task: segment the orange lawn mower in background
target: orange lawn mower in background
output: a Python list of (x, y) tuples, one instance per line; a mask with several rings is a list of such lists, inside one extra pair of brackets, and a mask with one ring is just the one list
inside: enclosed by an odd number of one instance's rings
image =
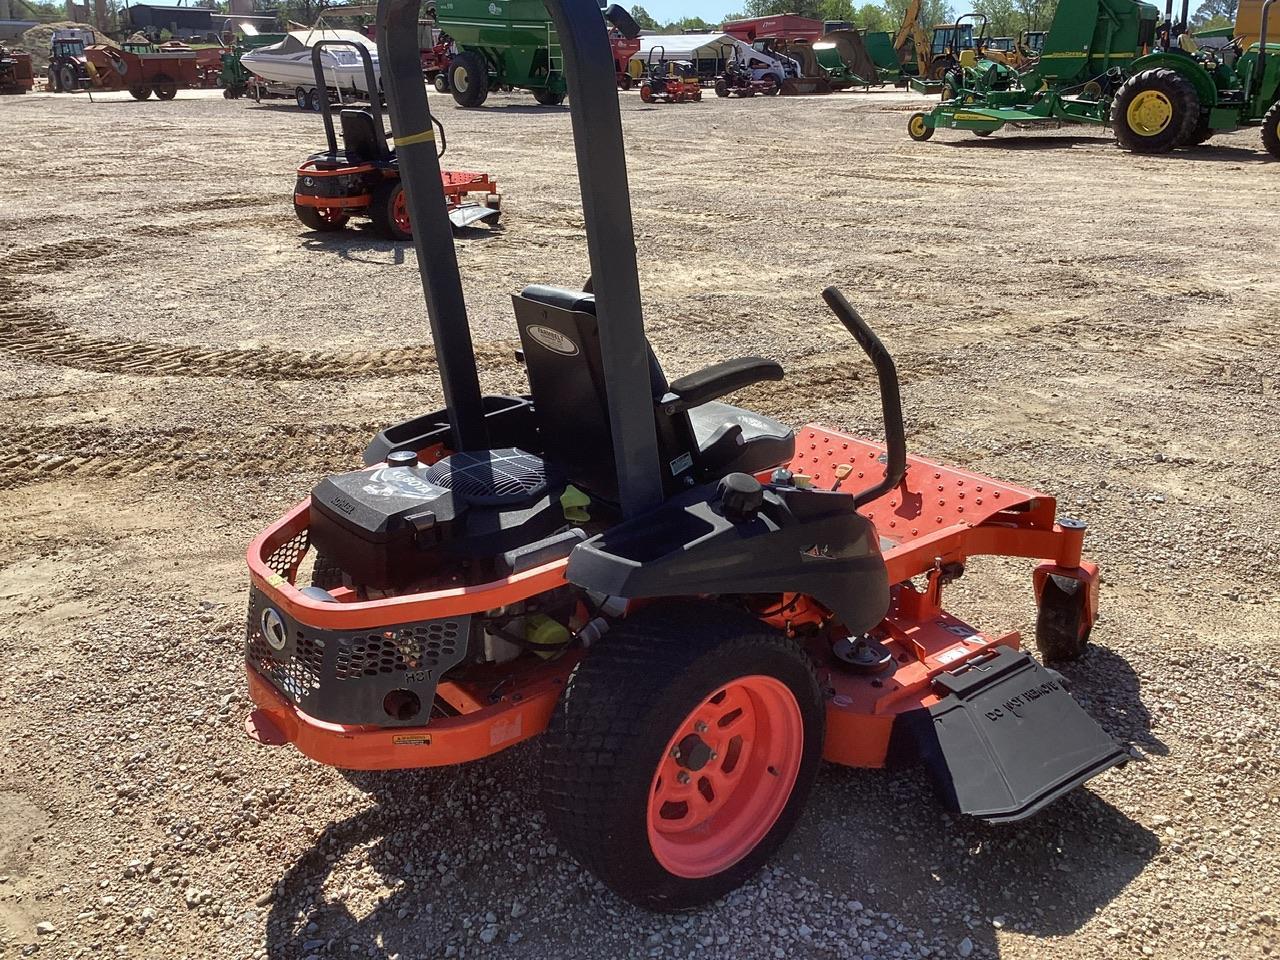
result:
[[(687, 61), (665, 61), (665, 47), (658, 45), (650, 49), (646, 65), (647, 73), (640, 87), (640, 97), (644, 103), (666, 102), (673, 103), (700, 102), (702, 98), (701, 81), (693, 64)], [(657, 54), (657, 63), (653, 61)]]
[[(379, 0), (377, 20), (380, 56), (433, 339), (447, 407), (386, 428), (364, 450), (365, 467), (328, 476), (252, 542), (247, 558), (251, 581), (245, 650), (252, 738), (343, 769), (388, 770), (464, 764), (539, 737), (540, 791), (549, 826), (567, 851), (621, 896), (653, 910), (676, 910), (715, 900), (752, 876), (783, 844), (800, 816), (823, 760), (866, 769), (916, 761), (928, 770), (949, 809), (997, 823), (1024, 819), (1129, 755), (1071, 697), (1063, 677), (1022, 650), (1019, 633), (981, 631), (943, 609), (943, 591), (980, 555), (1035, 558), (1036, 641), (1045, 660), (1082, 656), (1097, 614), (1098, 567), (1083, 559), (1084, 525), (1057, 515), (1054, 497), (908, 454), (896, 368), (882, 342), (835, 288), (822, 297), (877, 371), (886, 445), (812, 423), (795, 428), (721, 398), (785, 374), (774, 360), (742, 357), (669, 381), (645, 336), (622, 124), (607, 31), (596, 0), (545, 0), (563, 48), (592, 282), (587, 291), (533, 284), (512, 297), (528, 391), (482, 396), (417, 47), (418, 0)], [(615, 5), (604, 16), (630, 37), (639, 34), (633, 19)]]
[[(312, 58), (316, 79), (316, 92), (325, 128), (328, 150), (308, 157), (298, 169), (293, 200), (295, 213), (301, 222), (314, 231), (328, 232), (343, 229), (352, 217), (369, 217), (378, 233), (390, 240), (410, 240), (413, 232), (396, 150), (389, 147), (377, 93), (370, 108), (345, 108), (340, 111), (343, 149), (339, 148), (321, 60), (325, 47), (348, 46), (356, 50), (363, 60), (368, 90), (379, 90), (368, 48), (348, 40), (323, 40), (312, 45)], [(462, 171), (440, 171), (444, 202), (452, 226), (459, 229), (482, 223), (495, 224), (502, 213), (498, 185), (488, 174)], [(443, 155), (447, 145), (442, 124), (431, 118), (440, 138), (438, 157)], [(429, 142), (435, 147), (435, 134), (429, 129), (409, 142)], [(396, 147), (405, 141), (395, 140)]]

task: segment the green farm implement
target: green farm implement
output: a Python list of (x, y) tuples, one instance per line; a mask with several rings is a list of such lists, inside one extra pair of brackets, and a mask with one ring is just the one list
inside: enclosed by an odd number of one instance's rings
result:
[(968, 130), (984, 137), (1008, 124), (1025, 125), (1074, 123), (1104, 126), (1109, 122), (1109, 103), (1137, 62), (1154, 43), (1159, 9), (1140, 0), (1061, 0), (1039, 56), (1023, 71), (981, 56), (977, 48), (961, 50), (956, 66), (947, 70), (941, 81), (946, 98), (930, 112), (913, 114), (908, 123), (908, 134), (915, 140), (928, 140), (939, 127)]
[(435, 23), (452, 38), (457, 52), (450, 60), (446, 88), (450, 90), (457, 104), (464, 107), (480, 107), (492, 89), (528, 89), (540, 105), (555, 106), (564, 102), (567, 91), (560, 40), (542, 0), (435, 0), (434, 11)]

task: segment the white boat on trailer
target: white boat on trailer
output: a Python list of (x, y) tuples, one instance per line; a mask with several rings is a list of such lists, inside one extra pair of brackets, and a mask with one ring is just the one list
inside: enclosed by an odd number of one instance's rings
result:
[[(342, 40), (366, 46), (370, 52), (379, 88), (381, 84), (376, 43), (355, 30), (329, 29), (291, 30), (280, 43), (251, 50), (242, 55), (241, 63), (263, 82), (255, 86), (255, 96), (261, 92), (278, 96), (294, 96), (302, 109), (320, 109), (312, 60), (312, 46), (323, 41)], [(322, 50), (321, 57), (329, 96), (336, 94), (340, 102), (352, 96), (372, 99), (361, 59), (356, 51), (346, 47), (329, 47)]]

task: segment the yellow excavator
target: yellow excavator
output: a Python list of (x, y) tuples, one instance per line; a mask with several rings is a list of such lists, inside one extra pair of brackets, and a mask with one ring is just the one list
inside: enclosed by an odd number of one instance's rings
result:
[(905, 73), (910, 73), (913, 66), (919, 81), (940, 81), (948, 69), (957, 64), (961, 50), (974, 48), (973, 24), (962, 22), (934, 25), (931, 38), (920, 21), (922, 0), (911, 0), (905, 12), (902, 23), (894, 39), (893, 45)]

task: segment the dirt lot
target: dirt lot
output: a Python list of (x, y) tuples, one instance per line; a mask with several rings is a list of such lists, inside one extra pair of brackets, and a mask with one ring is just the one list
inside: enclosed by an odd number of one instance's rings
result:
[[(352, 467), (373, 430), (440, 403), (413, 252), (355, 231), (332, 237), (306, 233), (289, 209), (293, 166), (321, 142), (319, 119), (293, 109), (183, 93), (173, 104), (29, 95), (0, 102), (6, 169), (0, 193), (0, 635), (6, 663), (0, 698), (7, 719), (0, 763), (0, 957), (378, 957), (1248, 957), (1274, 954), (1280, 883), (1280, 598), (1277, 594), (1280, 284), (1276, 269), (1277, 165), (1264, 162), (1256, 131), (1215, 138), (1206, 148), (1151, 160), (1122, 155), (1102, 133), (941, 134), (925, 145), (906, 139), (907, 95), (879, 94), (645, 108), (633, 93), (623, 97), (649, 334), (671, 375), (752, 351), (783, 361), (789, 380), (739, 397), (771, 414), (876, 433), (878, 405), (865, 363), (817, 298), (824, 284), (840, 284), (897, 355), (915, 451), (1050, 491), (1092, 527), (1087, 549), (1105, 570), (1103, 612), (1090, 656), (1067, 671), (1078, 699), (1135, 757), (1026, 823), (999, 829), (946, 817), (921, 776), (825, 768), (800, 829), (770, 869), (726, 901), (690, 915), (657, 918), (621, 904), (556, 848), (536, 807), (536, 745), (461, 769), (359, 779), (355, 784), (291, 751), (255, 747), (240, 731), (247, 707), (240, 652), (248, 539), (325, 473)], [(453, 166), (494, 172), (506, 192), (505, 231), (458, 241), (486, 388), (519, 388), (509, 295), (530, 281), (577, 285), (588, 270), (566, 113), (511, 94), (473, 113), (442, 106)], [(1029, 565), (977, 561), (951, 595), (958, 610), (989, 630), (1031, 628)]]

